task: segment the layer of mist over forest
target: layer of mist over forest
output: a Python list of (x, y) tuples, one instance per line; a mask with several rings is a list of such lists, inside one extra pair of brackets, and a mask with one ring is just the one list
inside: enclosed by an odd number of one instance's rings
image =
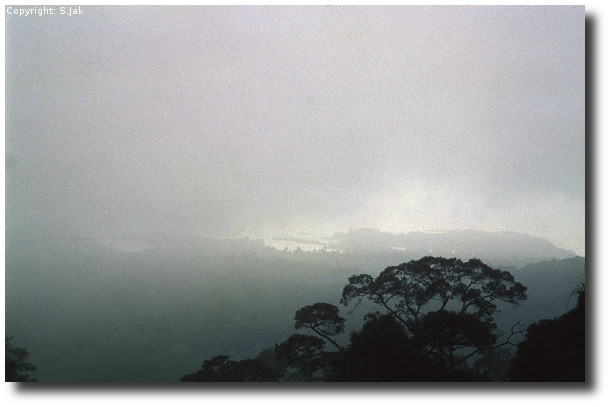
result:
[[(572, 293), (585, 277), (585, 227), (585, 6), (487, 7), (285, 6), (83, 6), (79, 15), (36, 15), (43, 7), (8, 6), (6, 16), (5, 261), (6, 329), (15, 350), (26, 349), (39, 381), (176, 381), (218, 354), (238, 359), (254, 357), (295, 333), (295, 311), (314, 303), (336, 304), (347, 321), (338, 342), (347, 344), (352, 330), (361, 329), (364, 315), (375, 308), (365, 301), (356, 309), (338, 304), (350, 276), (361, 273), (377, 276), (387, 267), (430, 256), (480, 260), (487, 265), (509, 271), (527, 287), (527, 299), (519, 306), (503, 305), (495, 321), (504, 333), (518, 320), (525, 324), (565, 314), (577, 300)], [(477, 306), (478, 327), (490, 334), (493, 288), (476, 298), (473, 287), (497, 271), (493, 270), (466, 288), (461, 275), (428, 284), (434, 288), (455, 284), (474, 306), (462, 304), (456, 331), (465, 330), (465, 314)], [(520, 284), (509, 299), (525, 299)]]
[[(384, 247), (372, 245), (372, 251), (280, 250), (265, 246), (261, 240), (209, 240), (171, 245), (140, 251), (119, 250), (74, 236), (34, 235), (8, 231), (6, 248), (6, 331), (30, 352), (30, 360), (37, 368), (35, 376), (41, 381), (176, 381), (185, 373), (196, 370), (204, 360), (219, 354), (231, 355), (235, 359), (253, 357), (260, 351), (284, 340), (294, 331), (294, 312), (301, 307), (318, 302), (337, 304), (349, 276), (360, 273), (378, 274), (386, 267), (416, 258), (401, 250), (375, 251)], [(552, 246), (547, 241), (517, 234), (491, 234), (469, 231), (431, 234), (427, 236), (428, 254), (443, 255), (454, 251), (447, 243), (459, 236), (460, 248), (473, 247), (465, 258), (478, 257), (492, 265), (510, 270), (516, 279), (528, 287), (528, 300), (519, 306), (502, 305), (496, 321), (505, 333), (516, 320), (525, 324), (557, 316), (569, 310), (576, 300), (571, 294), (579, 282), (584, 281), (584, 259)], [(374, 309), (364, 305), (352, 312), (353, 307), (339, 307), (347, 320), (344, 342), (349, 332), (359, 328), (364, 314)], [(491, 239), (479, 251), (469, 237)], [(369, 230), (352, 232), (356, 237), (361, 233), (393, 237)], [(503, 243), (493, 250), (493, 238)], [(535, 259), (539, 263), (523, 266), (526, 262)], [(528, 244), (522, 245), (518, 239), (525, 239)]]

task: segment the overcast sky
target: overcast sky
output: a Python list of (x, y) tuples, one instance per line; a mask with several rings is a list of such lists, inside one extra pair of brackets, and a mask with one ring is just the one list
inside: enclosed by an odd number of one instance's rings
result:
[(558, 246), (585, 254), (585, 86), (584, 7), (387, 7), (167, 7), (100, 8), (86, 5), (80, 16), (6, 16), (6, 228), (28, 230), (54, 229), (104, 241), (192, 236), (273, 238), (279, 236), (314, 239), (365, 226), (391, 232), (466, 228), (493, 231), (516, 231), (546, 238)]

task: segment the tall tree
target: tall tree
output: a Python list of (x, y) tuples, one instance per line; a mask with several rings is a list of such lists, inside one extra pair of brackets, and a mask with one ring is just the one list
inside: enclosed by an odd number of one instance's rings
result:
[[(505, 342), (497, 343), (502, 334), (497, 332), (493, 317), (499, 301), (515, 304), (526, 298), (526, 288), (515, 280), (509, 272), (493, 269), (476, 258), (466, 262), (453, 258), (425, 257), (418, 260), (387, 268), (375, 278), (367, 274), (355, 275), (349, 278), (349, 283), (344, 288), (341, 303), (347, 305), (356, 300), (357, 304), (366, 299), (382, 307), (404, 326), (410, 338), (429, 355), (451, 370), (479, 352), (510, 343), (510, 336)], [(462, 351), (460, 355), (456, 355), (455, 351)]]

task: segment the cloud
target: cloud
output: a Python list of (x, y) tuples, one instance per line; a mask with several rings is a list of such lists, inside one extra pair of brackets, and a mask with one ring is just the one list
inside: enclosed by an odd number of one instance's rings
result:
[(68, 25), (58, 19), (7, 19), (7, 151), (18, 166), (7, 166), (7, 225), (17, 228), (49, 222), (91, 235), (131, 233), (189, 234), (226, 237), (248, 235), (253, 237), (296, 236), (299, 230), (317, 231), (318, 236), (349, 228), (374, 227), (392, 231), (463, 227), (533, 232), (571, 248), (584, 248), (584, 118), (584, 9), (563, 7), (501, 8), (263, 7), (91, 8), (85, 17)]

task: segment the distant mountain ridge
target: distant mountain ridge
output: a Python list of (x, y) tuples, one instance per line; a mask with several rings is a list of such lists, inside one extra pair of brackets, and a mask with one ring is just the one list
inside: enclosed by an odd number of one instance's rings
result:
[[(130, 246), (142, 245), (143, 249), (134, 251), (133, 255), (189, 256), (205, 254), (213, 256), (251, 255), (267, 258), (281, 257), (296, 260), (318, 261), (347, 264), (356, 263), (362, 265), (379, 258), (381, 264), (372, 263), (375, 268), (384, 267), (395, 262), (401, 262), (428, 256), (467, 259), (477, 258), (492, 266), (512, 270), (531, 264), (549, 260), (560, 260), (576, 256), (575, 252), (555, 246), (547, 239), (514, 232), (491, 232), (472, 230), (394, 233), (368, 228), (335, 233), (326, 239), (312, 240), (286, 238), (282, 240), (306, 243), (319, 250), (281, 250), (265, 245), (264, 240), (245, 237), (230, 239), (198, 238), (175, 238), (150, 236), (144, 241), (135, 239)], [(29, 233), (7, 230), (5, 234), (7, 252), (14, 250), (23, 252), (29, 250), (30, 256), (45, 253), (70, 251), (74, 254), (93, 253), (103, 256), (115, 256), (125, 252), (117, 244), (97, 242), (93, 239), (75, 235), (48, 233)], [(322, 252), (339, 252), (345, 255), (327, 253), (325, 257)]]
[(489, 232), (474, 230), (462, 230), (431, 232), (419, 232), (397, 233), (383, 232), (376, 229), (358, 229), (343, 233), (335, 233), (326, 245), (328, 249), (352, 252), (384, 252), (399, 251), (403, 253), (405, 257), (414, 259), (429, 255), (444, 257), (457, 257), (463, 259), (477, 258), (494, 265), (509, 265), (515, 267), (519, 267), (545, 260), (562, 259), (575, 256), (575, 252), (556, 247), (547, 239), (514, 232)]

